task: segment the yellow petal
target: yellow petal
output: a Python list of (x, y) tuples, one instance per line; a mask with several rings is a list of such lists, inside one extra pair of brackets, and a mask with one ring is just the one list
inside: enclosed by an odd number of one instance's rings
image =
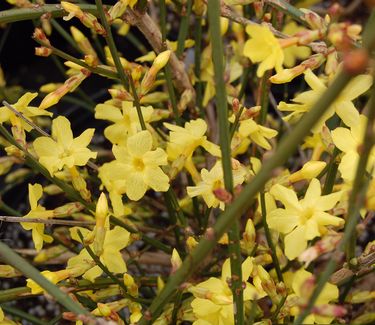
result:
[(270, 193), (273, 196), (278, 200), (282, 202), (287, 209), (300, 211), (300, 207), (296, 193), (292, 190), (285, 187), (279, 184), (276, 184), (271, 188)]
[(337, 148), (344, 152), (355, 151), (357, 146), (357, 143), (355, 142), (349, 129), (341, 127), (339, 127), (332, 131), (331, 133), (333, 141)]
[(267, 219), (269, 227), (281, 233), (286, 234), (293, 230), (297, 225), (299, 220), (299, 216), (291, 214), (291, 212), (287, 210), (278, 208), (272, 211), (268, 214)]
[(142, 156), (147, 152), (151, 150), (152, 146), (152, 137), (150, 132), (148, 131), (141, 131), (134, 135), (129, 137), (127, 140), (127, 148), (130, 154), (133, 156), (141, 157)]
[(150, 187), (154, 190), (158, 192), (166, 192), (169, 188), (169, 177), (163, 172), (161, 168), (157, 167), (155, 168), (146, 168), (145, 174), (144, 177), (144, 182)]
[(136, 201), (142, 198), (147, 190), (147, 186), (143, 179), (143, 174), (140, 172), (133, 172), (127, 176), (127, 184), (126, 193), (129, 198), (130, 199)]
[(306, 248), (307, 246), (307, 241), (305, 238), (305, 226), (297, 226), (299, 227), (295, 228), (292, 232), (285, 236), (285, 255), (289, 258), (287, 259), (292, 260), (299, 256)]
[(56, 141), (64, 146), (64, 148), (68, 148), (70, 147), (73, 140), (73, 136), (70, 122), (66, 117), (62, 116), (58, 116), (57, 118), (53, 120), (52, 125), (52, 137), (57, 140)]

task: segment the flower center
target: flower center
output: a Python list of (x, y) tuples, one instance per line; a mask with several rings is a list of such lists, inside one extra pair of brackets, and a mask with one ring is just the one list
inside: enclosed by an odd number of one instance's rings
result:
[(140, 158), (134, 158), (133, 161), (133, 165), (136, 170), (141, 171), (143, 170), (145, 166), (143, 160)]
[(305, 210), (301, 216), (301, 220), (303, 224), (306, 222), (313, 216), (314, 212), (314, 208), (310, 207)]

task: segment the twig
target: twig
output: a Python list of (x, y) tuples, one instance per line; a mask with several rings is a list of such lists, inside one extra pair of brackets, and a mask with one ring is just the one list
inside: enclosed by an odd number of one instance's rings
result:
[(95, 225), (95, 222), (87, 221), (64, 220), (54, 219), (29, 218), (24, 217), (8, 216), (0, 216), (0, 221), (12, 223), (18, 223), (22, 222), (33, 223), (39, 223), (43, 224), (52, 225), (56, 224), (57, 225), (78, 226), (90, 226)]

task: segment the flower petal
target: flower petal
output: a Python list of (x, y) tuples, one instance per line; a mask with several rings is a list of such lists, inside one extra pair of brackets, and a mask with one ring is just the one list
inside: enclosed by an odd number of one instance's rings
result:
[(64, 148), (70, 148), (71, 145), (73, 141), (73, 134), (71, 128), (71, 124), (69, 120), (65, 117), (63, 116), (58, 116), (57, 118), (53, 120), (52, 125), (52, 138), (56, 140), (58, 143), (64, 146)]
[(297, 225), (299, 221), (299, 217), (296, 215), (292, 215), (290, 211), (283, 209), (278, 208), (278, 209), (273, 210), (268, 214), (267, 218), (267, 222), (270, 228), (275, 230), (281, 233), (286, 234), (292, 231)]
[(134, 156), (139, 157), (143, 156), (146, 152), (150, 151), (152, 147), (152, 137), (150, 132), (146, 130), (144, 131), (138, 132), (138, 133), (134, 135), (129, 137), (127, 140), (127, 148), (130, 154), (130, 155)]
[(305, 238), (305, 230), (306, 232), (305, 226), (299, 226), (292, 231), (292, 232), (285, 236), (285, 255), (289, 258), (287, 259), (292, 260), (299, 256), (306, 248), (307, 246), (307, 241)]
[(146, 192), (147, 190), (147, 186), (143, 178), (143, 173), (139, 172), (131, 172), (127, 177), (127, 182), (126, 193), (129, 198), (130, 199), (136, 201), (142, 198)]

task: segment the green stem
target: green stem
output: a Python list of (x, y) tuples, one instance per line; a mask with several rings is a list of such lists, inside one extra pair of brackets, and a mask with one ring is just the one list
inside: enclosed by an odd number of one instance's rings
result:
[(338, 167), (338, 163), (336, 159), (338, 155), (341, 151), (335, 147), (328, 165), (326, 178), (325, 181), (322, 192), (322, 195), (326, 195), (330, 193), (332, 193), (333, 188), (337, 173)]
[[(164, 69), (165, 79), (166, 79), (167, 87), (169, 95), (174, 116), (177, 125), (182, 125), (182, 123), (178, 109), (176, 96), (173, 83), (170, 63), (168, 62)], [(166, 6), (165, 0), (159, 0), (160, 12), (160, 20), (162, 40), (164, 49), (166, 49), (167, 32), (166, 27), (166, 19), (167, 15)]]
[(45, 325), (46, 323), (47, 322), (43, 321), (36, 317), (17, 308), (13, 307), (3, 304), (4, 305), (0, 305), (0, 306), (6, 313), (21, 319), (21, 320), (25, 320), (33, 324), (41, 325)]
[(193, 0), (187, 0), (186, 4), (183, 7), (181, 15), (180, 27), (178, 37), (176, 54), (179, 59), (183, 53), (185, 46), (185, 41), (188, 34), (189, 22), (192, 9)]
[(205, 118), (204, 117), (205, 114), (202, 103), (203, 97), (203, 84), (201, 80), (201, 63), (202, 41), (202, 16), (195, 16), (195, 29), (194, 33), (195, 37), (194, 58), (194, 71), (196, 79), (195, 87), (196, 93), (196, 104), (200, 112), (201, 117)]
[[(308, 135), (311, 129), (325, 112), (348, 83), (352, 77), (343, 71), (337, 77), (327, 90), (317, 101), (312, 108), (299, 122), (289, 135), (284, 136), (272, 157), (265, 162), (257, 175), (243, 189), (241, 193), (237, 198), (219, 217), (215, 225), (206, 236), (202, 239), (194, 250), (191, 255), (187, 256), (178, 270), (171, 276), (163, 289), (154, 300), (149, 309), (152, 319), (158, 316), (162, 310), (164, 305), (169, 302), (175, 291), (196, 269), (202, 262), (215, 246), (217, 242), (232, 224), (234, 220), (244, 213), (251, 205), (255, 196), (264, 186), (267, 181), (272, 177), (272, 173), (274, 169), (282, 165), (295, 151), (300, 142)], [(150, 320), (142, 318), (138, 325), (150, 324)]]
[(70, 298), (66, 293), (62, 291), (56, 286), (51, 282), (44, 277), (37, 269), (30, 264), (24, 259), (5, 244), (0, 241), (0, 251), (1, 259), (6, 263), (16, 268), (26, 276), (34, 281), (58, 301), (62, 305), (67, 309), (74, 313), (78, 315), (82, 314), (88, 316), (86, 317), (91, 317), (90, 313), (85, 309)]
[(144, 120), (141, 109), (138, 96), (132, 79), (130, 74), (126, 75), (123, 67), (121, 63), (120, 58), (113, 37), (110, 26), (108, 22), (104, 11), (103, 4), (101, 0), (95, 0), (96, 5), (97, 7), (101, 22), (106, 31), (105, 39), (109, 48), (116, 68), (123, 86), (126, 89), (128, 89), (128, 83), (130, 84), (132, 93), (136, 107), (137, 112), (139, 120), (142, 130), (146, 130), (146, 126)]
[(272, 240), (272, 238), (270, 230), (267, 221), (267, 212), (264, 192), (262, 191), (260, 194), (261, 211), (262, 215), (262, 223), (268, 245), (271, 251), (271, 254), (274, 266), (276, 271), (277, 277), (280, 282), (284, 282), (283, 277), (280, 266), (277, 256), (276, 252), (276, 248)]
[[(0, 23), (6, 23), (17, 22), (25, 20), (32, 20), (40, 18), (43, 14), (50, 14), (52, 18), (62, 17), (67, 14), (61, 7), (54, 4), (45, 4), (47, 5), (36, 6), (29, 8), (21, 8), (5, 10), (0, 12)], [(97, 9), (95, 5), (90, 5), (80, 4), (79, 6), (82, 10), (90, 13), (97, 16)]]
[[(223, 45), (221, 37), (220, 18), (220, 2), (217, 0), (208, 0), (208, 10), (209, 26), (212, 45), (212, 58), (214, 66), (214, 73), (216, 97), (216, 105), (219, 125), (220, 143), (222, 158), (222, 164), (225, 188), (228, 192), (233, 193), (233, 180), (230, 143), (226, 86), (224, 80), (224, 64), (223, 66), (224, 56)], [(242, 274), (242, 260), (240, 244), (240, 232), (239, 221), (234, 219), (228, 232), (229, 242), (229, 247), (231, 270), (231, 288), (233, 296), (233, 301), (235, 320), (235, 324), (240, 325), (244, 324), (244, 306), (243, 297)]]
[(52, 54), (56, 55), (64, 59), (65, 60), (70, 61), (94, 73), (107, 77), (111, 79), (117, 79), (119, 78), (117, 73), (112, 71), (111, 70), (99, 67), (93, 67), (87, 64), (83, 61), (72, 56), (52, 46), (40, 41), (36, 39), (34, 40), (37, 42), (41, 45), (47, 47), (52, 50)]
[(89, 246), (84, 244), (84, 238), (80, 230), (77, 230), (78, 234), (84, 247), (97, 266), (99, 266), (102, 271), (115, 283), (122, 289), (122, 295), (126, 298), (132, 301), (142, 303), (148, 303), (149, 301), (145, 299), (137, 298), (127, 293), (127, 289), (124, 283), (120, 280), (102, 263), (100, 259), (93, 251)]

